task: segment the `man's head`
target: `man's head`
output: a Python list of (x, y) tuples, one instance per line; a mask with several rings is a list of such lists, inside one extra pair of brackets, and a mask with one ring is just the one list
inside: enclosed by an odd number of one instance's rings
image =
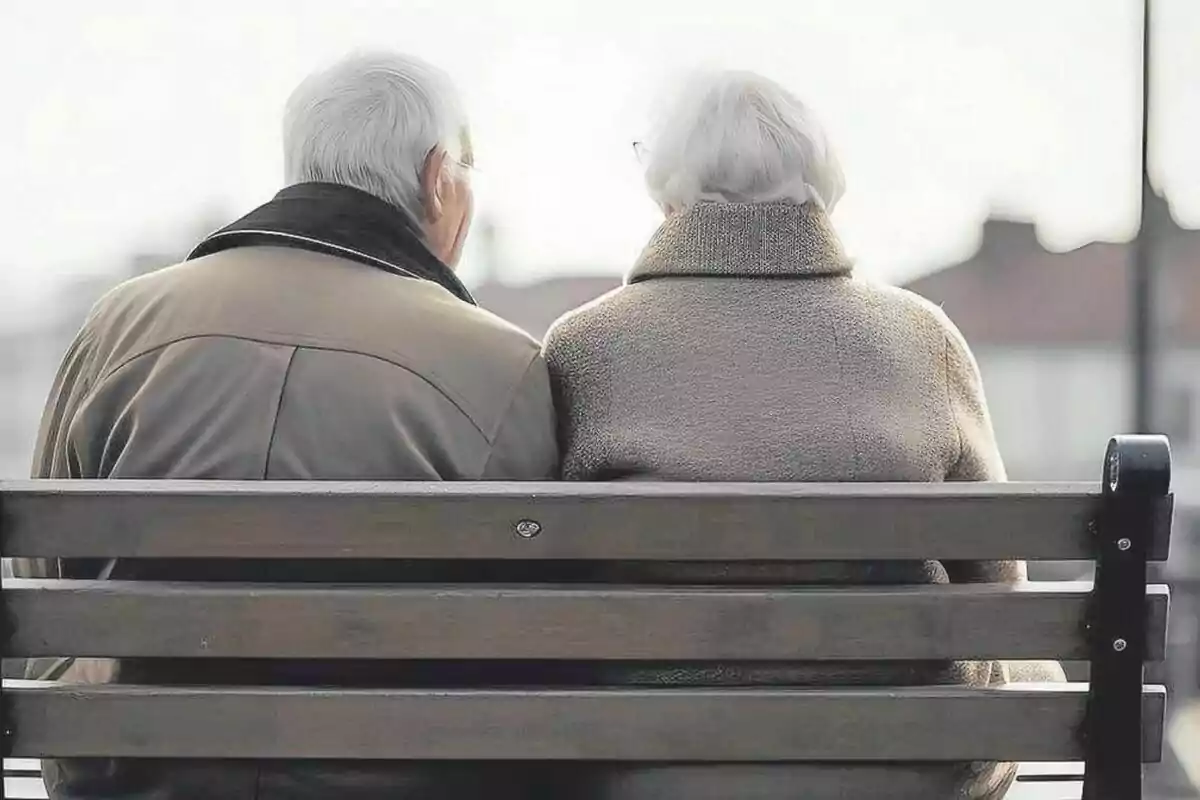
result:
[(284, 115), (283, 136), (286, 184), (309, 182), (337, 183), (363, 190), (396, 206), (421, 225), (429, 248), (447, 265), (456, 265), (471, 222), (473, 202), (469, 173), (473, 158), (465, 114), (454, 86), (446, 74), (416, 57), (377, 53), (352, 56), (305, 79), (289, 98)]

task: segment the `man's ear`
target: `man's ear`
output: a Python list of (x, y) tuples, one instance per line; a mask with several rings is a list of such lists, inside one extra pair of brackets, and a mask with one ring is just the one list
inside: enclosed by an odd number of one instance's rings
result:
[(437, 222), (444, 214), (442, 193), (445, 162), (447, 155), (445, 149), (436, 146), (426, 157), (420, 178), (422, 203), (427, 222)]

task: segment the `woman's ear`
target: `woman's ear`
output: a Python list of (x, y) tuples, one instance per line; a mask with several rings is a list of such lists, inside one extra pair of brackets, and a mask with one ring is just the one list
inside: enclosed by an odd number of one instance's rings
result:
[(437, 222), (444, 215), (443, 184), (446, 151), (440, 147), (436, 147), (430, 151), (425, 160), (420, 179), (422, 204), (427, 222)]

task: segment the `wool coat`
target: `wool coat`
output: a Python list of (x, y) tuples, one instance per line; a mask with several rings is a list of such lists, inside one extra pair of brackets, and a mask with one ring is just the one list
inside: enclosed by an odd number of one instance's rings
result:
[[(826, 213), (815, 204), (702, 202), (668, 218), (656, 232), (621, 287), (556, 322), (544, 346), (558, 418), (563, 478), (570, 480), (861, 482), (1003, 481), (1007, 478), (986, 404), (980, 372), (964, 337), (938, 306), (905, 290), (857, 278)], [(778, 684), (812, 686), (958, 684), (985, 686), (1010, 681), (1014, 670), (1031, 679), (1062, 680), (1059, 666), (975, 662), (794, 663), (763, 666), (666, 664), (608, 668), (609, 682), (664, 684)], [(762, 768), (746, 778), (763, 799), (1000, 797), (1013, 779), (1013, 765), (955, 764), (943, 766), (865, 766), (811, 765)], [(925, 562), (830, 562), (736, 567), (688, 563), (609, 568), (596, 577), (662, 583), (917, 584), (1024, 581), (1022, 562)], [(720, 779), (704, 767), (643, 768), (613, 779), (614, 787), (645, 786), (645, 796), (703, 797)]]

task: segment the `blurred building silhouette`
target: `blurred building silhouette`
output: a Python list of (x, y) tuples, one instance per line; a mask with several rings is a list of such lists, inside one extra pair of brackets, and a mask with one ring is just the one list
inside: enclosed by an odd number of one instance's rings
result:
[[(1066, 253), (1049, 253), (1039, 244), (1032, 224), (995, 218), (985, 223), (979, 251), (969, 259), (910, 282), (910, 289), (942, 305), (969, 341), (980, 364), (998, 434), (1011, 471), (1024, 479), (1094, 479), (1098, 443), (1109, 433), (1129, 428), (1132, 415), (1132, 366), (1128, 345), (1130, 325), (1130, 244), (1095, 243)], [(1200, 424), (1196, 416), (1200, 409), (1200, 231), (1183, 229), (1174, 222), (1165, 203), (1158, 204), (1152, 214), (1162, 294), (1157, 303), (1161, 345), (1155, 424), (1172, 438), (1180, 493), (1195, 498), (1200, 494)]]

